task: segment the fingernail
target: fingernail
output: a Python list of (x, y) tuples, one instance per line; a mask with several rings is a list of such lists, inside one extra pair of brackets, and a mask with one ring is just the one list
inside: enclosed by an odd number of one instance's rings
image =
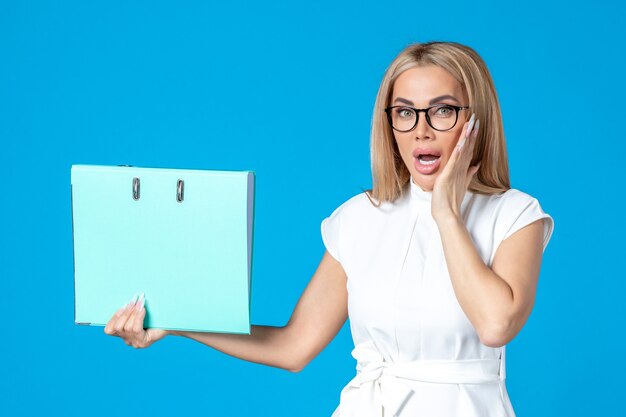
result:
[(478, 133), (479, 125), (480, 120), (478, 119), (476, 122), (474, 129), (473, 136), (475, 138), (476, 138)]
[(144, 302), (144, 293), (142, 293), (137, 302), (136, 306), (137, 310), (141, 310), (143, 308)]
[(137, 295), (135, 295), (132, 300), (131, 303), (132, 304), (134, 305), (136, 303), (137, 299)]
[(468, 124), (465, 137), (469, 137), (470, 134), (472, 130), (474, 122), (475, 116), (475, 114), (473, 113)]

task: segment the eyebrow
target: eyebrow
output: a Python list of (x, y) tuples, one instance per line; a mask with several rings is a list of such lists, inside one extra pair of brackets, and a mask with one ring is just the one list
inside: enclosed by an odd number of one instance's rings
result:
[[(453, 96), (448, 94), (444, 95), (442, 95), (434, 98), (430, 100), (429, 104), (433, 104), (446, 99), (452, 100), (454, 101), (458, 104), (460, 104), (459, 100)], [(399, 97), (395, 99), (394, 103), (396, 102), (400, 102), (411, 105), (413, 106), (414, 104), (412, 101)]]

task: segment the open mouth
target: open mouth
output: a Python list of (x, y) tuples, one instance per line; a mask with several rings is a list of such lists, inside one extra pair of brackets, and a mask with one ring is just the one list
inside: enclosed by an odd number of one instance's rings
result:
[(420, 164), (425, 165), (432, 165), (436, 163), (440, 158), (441, 155), (429, 154), (419, 154), (417, 158)]
[(418, 172), (422, 174), (427, 175), (435, 173), (440, 165), (441, 159), (441, 154), (439, 151), (432, 149), (416, 149), (412, 152), (415, 159), (415, 168)]

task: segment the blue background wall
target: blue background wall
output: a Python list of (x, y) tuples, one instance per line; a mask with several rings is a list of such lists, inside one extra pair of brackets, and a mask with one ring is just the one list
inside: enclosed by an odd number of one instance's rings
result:
[(349, 324), (307, 368), (298, 374), (236, 359), (191, 340), (171, 337), (138, 351), (96, 329), (74, 325), (70, 193), (70, 166), (75, 163), (150, 166), (176, 168), (254, 170), (258, 174), (252, 317), (255, 324), (284, 326), (324, 252), (319, 222), (343, 201), (370, 186), (369, 129), (375, 95), (386, 65), (410, 42), (449, 40), (469, 44), (483, 56), (493, 74), (503, 111), (513, 186), (533, 195), (555, 219), (556, 229), (544, 257), (535, 308), (523, 331), (507, 346), (507, 387), (518, 416), (569, 416), (614, 415), (623, 405), (624, 346), (623, 200), (624, 164), (624, 9), (615, 0), (593, 8), (586, 2), (527, 2), (516, 4), (465, 2), (247, 2), (67, 1), (63, 2), (1, 1), (0, 8), (0, 168), (3, 185), (0, 197), (0, 302), (2, 351), (0, 378), (0, 415), (108, 416), (113, 415), (218, 415), (329, 416), (339, 401), (340, 390), (355, 373)]

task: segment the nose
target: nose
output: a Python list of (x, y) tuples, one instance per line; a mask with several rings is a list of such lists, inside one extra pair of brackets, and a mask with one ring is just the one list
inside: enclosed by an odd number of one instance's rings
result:
[(430, 138), (432, 132), (430, 126), (427, 121), (425, 112), (418, 112), (417, 117), (417, 124), (414, 131), (415, 133), (415, 139), (423, 139)]

